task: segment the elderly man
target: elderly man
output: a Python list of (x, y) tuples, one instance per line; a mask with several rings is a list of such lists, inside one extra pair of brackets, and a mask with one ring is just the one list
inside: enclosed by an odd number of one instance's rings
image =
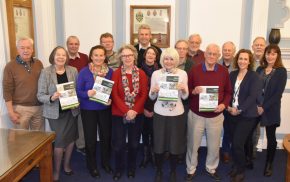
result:
[(27, 37), (23, 37), (18, 39), (16, 45), (18, 54), (15, 60), (10, 61), (5, 67), (3, 77), (3, 95), (6, 105), (10, 119), (14, 125), (14, 128), (21, 129), (44, 130), (44, 120), (42, 116), (42, 109), (41, 105), (36, 96), (37, 92), (38, 85), (38, 81), (40, 73), (43, 68), (43, 65), (39, 59), (33, 58), (33, 40)]
[[(88, 57), (86, 54), (79, 52), (80, 42), (77, 36), (70, 36), (67, 38), (67, 42), (66, 42), (69, 55), (69, 60), (68, 64), (73, 67), (77, 68), (78, 72), (80, 72), (80, 70), (88, 65), (89, 59), (88, 61)], [(85, 155), (85, 145), (83, 127), (81, 117), (79, 114), (78, 119), (78, 129), (79, 137), (77, 141), (76, 139), (76, 147), (77, 147), (76, 151), (81, 153), (81, 154)]]
[(204, 53), (201, 49), (200, 51), (200, 46), (202, 42), (201, 36), (198, 34), (193, 34), (191, 35), (190, 35), (188, 40), (189, 46), (189, 50), (188, 54), (195, 66), (196, 65), (201, 63), (205, 61)]
[(252, 45), (253, 54), (255, 62), (255, 69), (254, 67), (255, 71), (260, 65), (260, 60), (261, 60), (264, 53), (264, 52), (266, 45), (266, 41), (264, 37), (256, 37), (253, 42)]
[[(219, 64), (224, 66), (227, 69), (229, 73), (233, 70), (232, 62), (234, 58), (236, 50), (236, 48), (233, 42), (229, 41), (228, 41), (224, 43), (222, 47), (222, 57), (218, 62)], [(231, 146), (230, 137), (230, 129), (229, 120), (226, 118), (229, 117), (227, 112), (224, 112), (224, 115), (225, 119), (223, 125), (224, 133), (223, 131), (222, 150), (222, 161), (225, 163), (229, 163), (230, 159), (230, 144)]]
[[(160, 56), (162, 52), (162, 50), (160, 48), (154, 45), (151, 45), (150, 41), (152, 38), (151, 29), (149, 25), (143, 24), (139, 26), (138, 33), (138, 38), (139, 44), (135, 45), (136, 50), (137, 48), (138, 56), (137, 65), (140, 69), (142, 63), (145, 59), (144, 57), (144, 53), (147, 48), (151, 46), (156, 48)], [(159, 65), (160, 68), (161, 66), (159, 62), (161, 61), (158, 58), (157, 62)]]
[[(217, 63), (218, 59), (220, 56), (220, 48), (215, 44), (211, 44), (207, 46), (205, 54), (205, 62), (193, 67), (190, 73), (188, 82), (190, 97), (190, 101), (188, 117), (188, 128), (187, 132), (188, 136), (186, 161), (187, 167), (187, 173), (186, 180), (191, 181), (195, 175), (196, 169), (198, 162), (198, 152), (205, 129), (206, 131), (207, 147), (206, 168), (207, 174), (216, 181), (220, 181), (221, 179), (216, 170), (219, 162), (219, 154), (220, 140), (224, 117), (222, 113), (223, 111), (228, 105), (230, 101), (232, 92), (228, 71), (222, 66)], [(216, 98), (218, 103), (210, 111), (204, 112), (199, 104), (203, 97), (200, 97), (200, 94), (206, 92), (208, 90), (207, 86), (214, 86), (218, 96)]]
[(108, 66), (114, 70), (115, 70), (120, 66), (120, 62), (117, 57), (117, 53), (114, 51), (113, 50), (114, 46), (114, 42), (113, 35), (107, 32), (107, 33), (102, 34), (100, 37), (100, 45), (104, 46), (104, 47), (106, 50), (106, 57), (108, 61)]

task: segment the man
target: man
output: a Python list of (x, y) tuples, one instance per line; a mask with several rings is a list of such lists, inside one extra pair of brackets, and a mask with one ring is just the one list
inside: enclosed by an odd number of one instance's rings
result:
[[(198, 159), (198, 152), (204, 132), (206, 129), (207, 148), (206, 167), (206, 171), (209, 176), (216, 181), (220, 181), (221, 179), (216, 170), (219, 162), (219, 154), (220, 140), (224, 117), (222, 113), (223, 111), (228, 105), (230, 101), (232, 92), (228, 71), (222, 66), (217, 63), (218, 59), (220, 56), (220, 48), (215, 44), (211, 44), (207, 46), (205, 54), (205, 62), (193, 67), (190, 73), (188, 83), (190, 96), (189, 101), (190, 101), (188, 117), (188, 128), (187, 132), (188, 136), (186, 161), (187, 167), (187, 173), (186, 180), (191, 181), (195, 175)], [(203, 112), (199, 110), (199, 94), (205, 89), (204, 86), (218, 86), (218, 103), (214, 110), (209, 112)]]
[(18, 54), (15, 60), (10, 61), (5, 67), (3, 77), (3, 95), (6, 105), (10, 119), (16, 129), (44, 130), (44, 120), (42, 116), (42, 109), (41, 105), (36, 96), (37, 92), (38, 85), (38, 81), (43, 65), (39, 59), (33, 58), (33, 39), (26, 37), (22, 37), (16, 41), (16, 46)]
[[(80, 41), (79, 40), (77, 36), (70, 36), (67, 38), (67, 42), (66, 42), (69, 55), (69, 60), (68, 64), (73, 67), (77, 68), (78, 72), (80, 72), (80, 70), (88, 65), (89, 59), (88, 61), (88, 57), (86, 54), (79, 52)], [(76, 147), (77, 147), (76, 151), (80, 152), (81, 154), (85, 155), (85, 145), (83, 127), (81, 117), (79, 114), (78, 119), (78, 129), (79, 137), (77, 141), (76, 139)]]
[(253, 55), (255, 62), (255, 69), (254, 67), (255, 71), (260, 65), (260, 60), (261, 60), (264, 53), (264, 52), (266, 45), (266, 41), (264, 37), (256, 37), (253, 42), (252, 45)]
[(178, 66), (178, 68), (184, 70), (185, 70), (188, 74), (191, 69), (194, 63), (195, 62), (192, 62), (188, 56), (188, 47), (189, 49), (188, 41), (184, 40), (178, 40), (175, 45), (175, 49), (176, 49), (179, 55), (179, 62), (180, 62)]
[[(223, 125), (223, 131), (222, 150), (222, 161), (225, 163), (229, 163), (230, 159), (231, 144), (230, 139), (230, 124), (228, 119), (225, 118), (229, 117), (227, 112), (224, 112), (224, 115), (225, 119)], [(235, 55), (236, 49), (236, 48), (233, 42), (229, 41), (227, 42), (225, 42), (222, 47), (222, 57), (218, 62), (219, 64), (224, 66), (228, 70), (229, 74), (233, 69), (232, 63)]]
[(108, 66), (114, 70), (115, 70), (120, 66), (120, 62), (117, 57), (117, 54), (114, 50), (113, 52), (114, 42), (113, 35), (109, 33), (105, 33), (100, 36), (100, 45), (104, 46), (104, 47), (106, 50), (106, 57), (108, 62)]
[(188, 54), (190, 58), (191, 57), (192, 62), (194, 62), (194, 65), (198, 65), (200, 63), (204, 62), (205, 59), (204, 54), (204, 53), (201, 49), (200, 51), (200, 46), (202, 42), (201, 36), (198, 34), (193, 34), (191, 35), (190, 35), (188, 40), (189, 46), (189, 50)]
[[(152, 38), (151, 29), (149, 25), (143, 24), (139, 26), (138, 33), (138, 38), (139, 44), (135, 45), (136, 50), (137, 48), (138, 56), (137, 65), (140, 69), (142, 63), (145, 59), (144, 57), (144, 53), (147, 48), (151, 46), (156, 48), (158, 51), (160, 56), (162, 52), (162, 50), (160, 48), (154, 45), (151, 45), (150, 41)], [(159, 66), (161, 67), (159, 58), (158, 60), (156, 60)]]

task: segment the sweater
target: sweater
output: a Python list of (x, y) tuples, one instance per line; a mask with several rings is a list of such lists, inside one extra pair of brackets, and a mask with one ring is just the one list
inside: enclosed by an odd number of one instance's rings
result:
[(82, 53), (78, 52), (79, 57), (75, 57), (75, 59), (70, 58), (68, 64), (69, 65), (74, 67), (77, 68), (77, 69), (79, 73), (81, 69), (88, 65), (89, 62), (88, 57), (87, 55)]

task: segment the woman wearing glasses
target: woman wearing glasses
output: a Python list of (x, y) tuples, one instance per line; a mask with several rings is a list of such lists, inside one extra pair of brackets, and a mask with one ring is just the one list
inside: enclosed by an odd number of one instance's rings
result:
[(112, 93), (112, 146), (115, 153), (115, 170), (113, 178), (115, 181), (120, 179), (125, 165), (124, 164), (126, 145), (126, 137), (128, 137), (127, 173), (128, 178), (134, 178), (135, 176), (137, 149), (138, 148), (143, 120), (144, 105), (147, 98), (148, 90), (148, 86), (146, 74), (136, 66), (137, 56), (137, 50), (131, 45), (124, 45), (119, 49), (118, 54), (121, 64), (121, 66), (113, 73), (112, 78), (114, 82)]

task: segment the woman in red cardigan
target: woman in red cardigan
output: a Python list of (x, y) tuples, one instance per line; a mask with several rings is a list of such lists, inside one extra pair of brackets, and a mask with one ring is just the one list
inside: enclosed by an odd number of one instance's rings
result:
[(134, 178), (135, 176), (137, 149), (139, 143), (143, 119), (144, 105), (148, 95), (147, 82), (147, 78), (144, 72), (136, 67), (137, 51), (132, 45), (123, 45), (118, 52), (118, 58), (120, 59), (121, 65), (112, 75), (112, 79), (114, 82), (112, 93), (112, 146), (115, 153), (115, 170), (113, 178), (115, 181), (120, 179), (122, 175), (122, 169), (124, 169), (124, 163), (126, 144), (126, 137), (128, 137), (128, 142), (127, 171), (128, 178)]

